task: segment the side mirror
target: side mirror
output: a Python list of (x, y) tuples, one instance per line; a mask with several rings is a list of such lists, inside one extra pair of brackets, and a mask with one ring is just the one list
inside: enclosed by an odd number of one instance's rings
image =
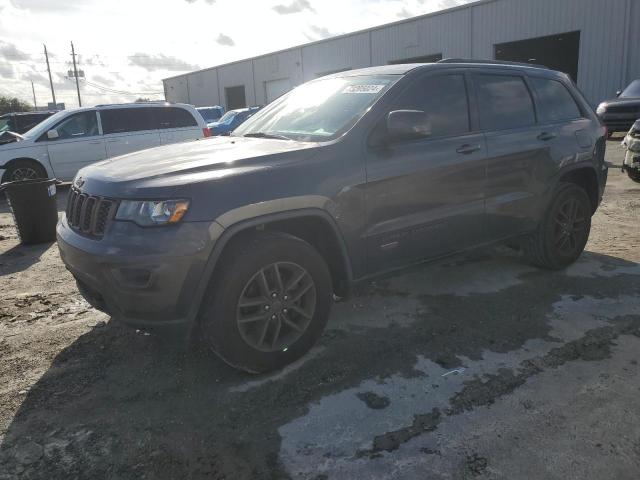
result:
[(414, 110), (398, 110), (389, 112), (387, 116), (387, 128), (389, 139), (394, 141), (420, 139), (430, 136), (432, 132), (432, 126), (430, 118), (424, 111)]
[(56, 129), (52, 129), (48, 131), (47, 132), (47, 137), (49, 140), (53, 140), (59, 138), (59, 134), (57, 130)]
[(620, 90), (619, 89), (616, 93), (616, 97), (619, 97), (621, 95), (622, 91)]

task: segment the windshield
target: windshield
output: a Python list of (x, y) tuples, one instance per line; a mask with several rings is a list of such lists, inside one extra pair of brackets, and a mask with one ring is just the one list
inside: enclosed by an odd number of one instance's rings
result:
[(198, 111), (206, 122), (211, 122), (215, 121), (219, 119), (221, 113), (219, 109), (215, 108), (206, 108), (202, 109), (198, 109)]
[(0, 133), (5, 132), (3, 131), (9, 130), (9, 118), (0, 118)]
[(257, 134), (286, 137), (300, 141), (325, 141), (337, 138), (350, 129), (368, 110), (400, 77), (392, 75), (379, 75), (375, 76), (359, 76), (335, 78), (314, 81), (298, 87), (255, 114), (234, 131), (233, 136), (253, 135)]
[(621, 93), (620, 97), (640, 97), (640, 80), (635, 80)]
[(55, 124), (63, 118), (67, 116), (71, 110), (67, 110), (58, 112), (39, 123), (31, 129), (21, 135), (26, 139), (30, 139), (38, 137), (43, 133), (47, 131), (52, 128)]
[(220, 118), (219, 123), (227, 125), (231, 123), (236, 115), (239, 113), (235, 111), (230, 111), (226, 113)]

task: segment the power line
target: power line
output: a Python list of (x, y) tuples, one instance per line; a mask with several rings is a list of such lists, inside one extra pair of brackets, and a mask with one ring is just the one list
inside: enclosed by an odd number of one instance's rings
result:
[(90, 86), (104, 91), (110, 93), (118, 94), (141, 95), (160, 95), (165, 93), (158, 91), (154, 92), (152, 91), (140, 92), (129, 92), (108, 87), (92, 82), (88, 80), (85, 80), (86, 84)]

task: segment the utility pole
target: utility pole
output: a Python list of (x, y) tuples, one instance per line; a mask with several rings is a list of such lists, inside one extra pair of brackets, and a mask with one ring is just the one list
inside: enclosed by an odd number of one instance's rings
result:
[(76, 63), (76, 59), (73, 42), (71, 42), (72, 55), (73, 61), (74, 73), (76, 84), (78, 99), (79, 107), (81, 107), (82, 106), (80, 93), (78, 73)]
[(47, 50), (47, 48), (45, 44), (43, 44), (47, 67), (51, 90), (53, 100), (54, 108), (55, 109), (57, 109), (57, 104), (53, 85), (51, 72), (49, 62)]
[(37, 105), (35, 92), (34, 85), (33, 81), (31, 80), (32, 91), (33, 95), (34, 106), (34, 110), (37, 110)]

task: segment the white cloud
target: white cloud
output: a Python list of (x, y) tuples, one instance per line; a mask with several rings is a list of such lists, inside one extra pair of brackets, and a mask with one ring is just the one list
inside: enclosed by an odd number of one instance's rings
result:
[[(85, 104), (124, 101), (131, 101), (140, 96), (162, 98), (161, 94), (138, 95), (138, 92), (163, 92), (161, 79), (199, 67), (208, 67), (274, 51), (335, 35), (395, 21), (403, 10), (417, 15), (468, 1), (461, 0), (272, 0), (257, 2), (253, 0), (167, 0), (160, 2), (153, 0), (128, 1), (124, 9), (122, 2), (105, 2), (100, 0), (0, 0), (0, 92), (19, 96), (25, 100), (32, 99), (30, 79), (34, 81), (38, 103), (46, 103), (51, 97), (42, 44), (47, 43), (57, 98), (73, 108), (77, 103), (74, 81), (65, 78), (70, 66), (70, 41), (74, 40), (80, 68), (85, 71), (86, 80), (80, 85)], [(131, 92), (126, 95), (111, 91)]]
[(294, 0), (290, 3), (286, 4), (278, 4), (273, 6), (273, 10), (282, 15), (297, 13), (307, 10), (313, 12), (315, 11), (308, 0)]

